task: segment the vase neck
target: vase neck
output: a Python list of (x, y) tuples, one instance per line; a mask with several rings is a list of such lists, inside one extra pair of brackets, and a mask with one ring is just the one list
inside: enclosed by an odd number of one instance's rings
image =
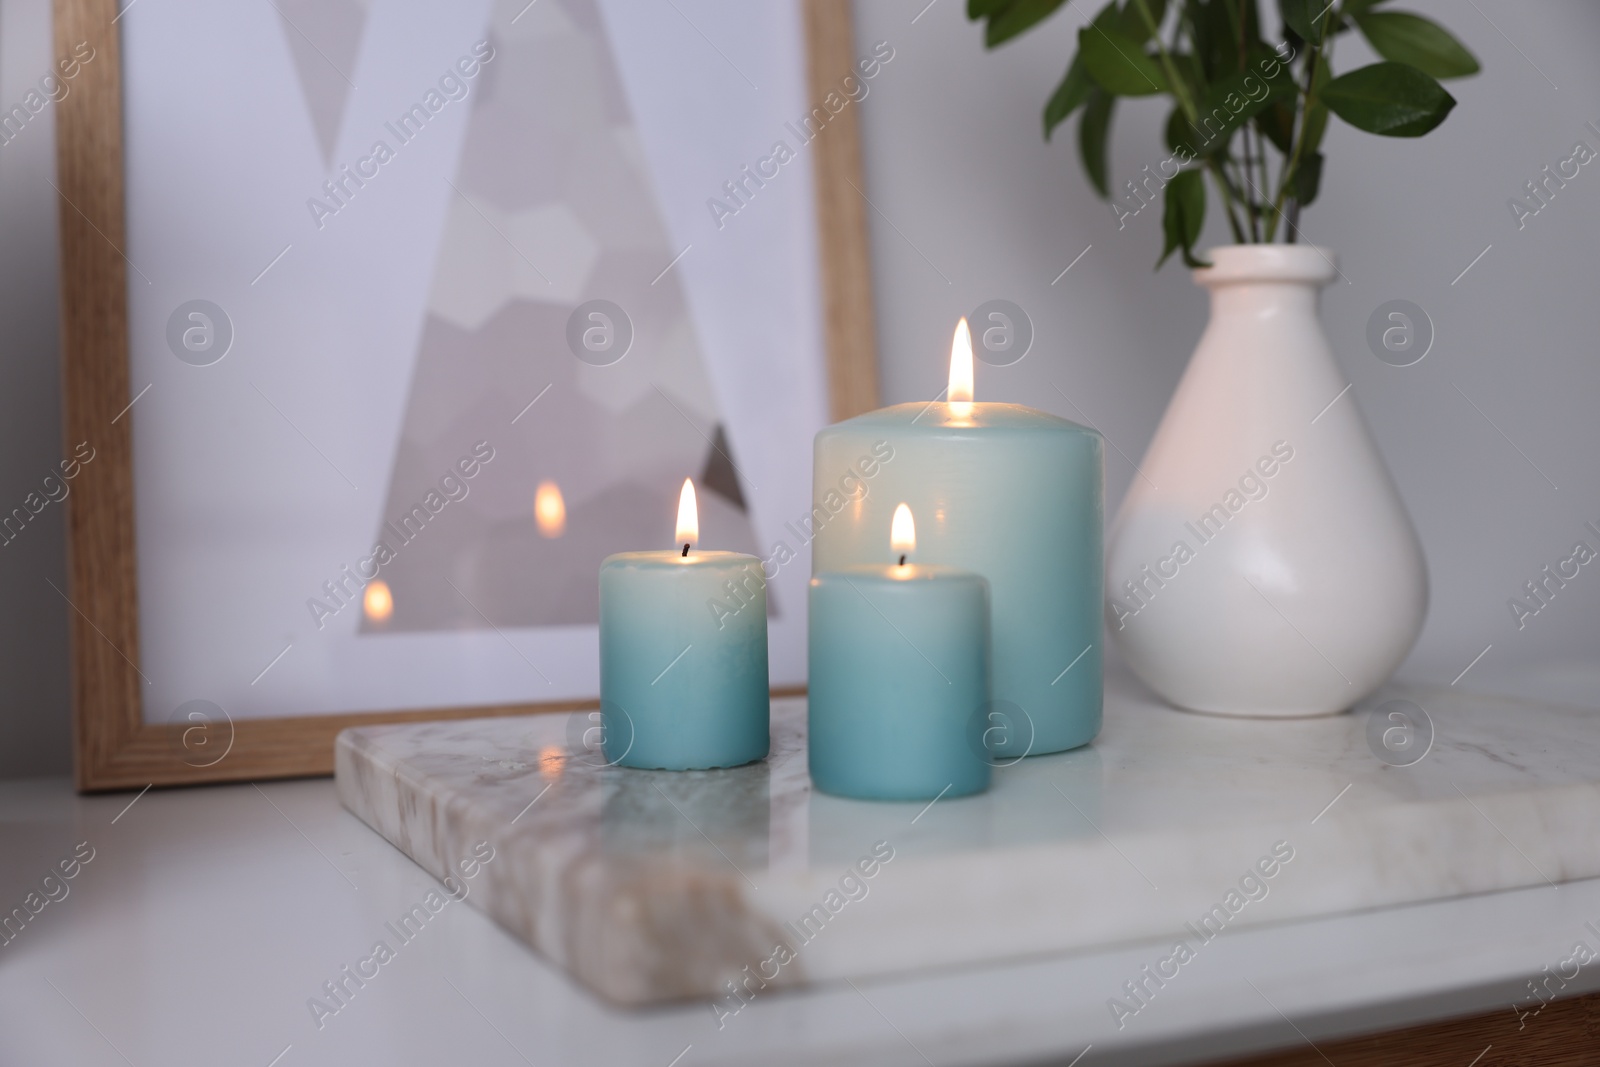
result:
[(1306, 245), (1262, 245), (1226, 246), (1207, 250), (1212, 265), (1193, 271), (1194, 281), (1211, 291), (1212, 318), (1284, 315), (1316, 316), (1318, 290), (1337, 275), (1336, 259), (1328, 250)]
[(1318, 308), (1319, 284), (1301, 281), (1245, 281), (1210, 286), (1211, 300), (1212, 319), (1292, 316), (1316, 317)]

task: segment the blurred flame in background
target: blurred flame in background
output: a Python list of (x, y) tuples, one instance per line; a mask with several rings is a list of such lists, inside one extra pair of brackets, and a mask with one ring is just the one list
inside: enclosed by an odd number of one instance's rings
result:
[(366, 586), (363, 597), (363, 609), (366, 616), (370, 621), (377, 623), (385, 622), (392, 616), (394, 604), (391, 590), (385, 581), (379, 579), (371, 582)]
[(557, 483), (547, 480), (541, 482), (537, 487), (534, 506), (535, 518), (539, 532), (543, 537), (552, 539), (562, 536), (566, 527), (566, 509), (563, 497)]

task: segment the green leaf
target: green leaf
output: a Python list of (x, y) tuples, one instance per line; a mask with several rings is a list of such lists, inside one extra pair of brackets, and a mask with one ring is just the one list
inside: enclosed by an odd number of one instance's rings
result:
[(1014, 0), (990, 16), (986, 27), (985, 42), (987, 47), (992, 48), (1025, 32), (1053, 14), (1064, 4), (1067, 0)]
[(1181, 106), (1175, 106), (1171, 112), (1165, 127), (1165, 139), (1168, 149), (1176, 153), (1182, 148), (1198, 157), (1201, 154), (1197, 145), (1198, 139), (1194, 134), (1194, 130)]
[(1180, 79), (1189, 90), (1194, 97), (1203, 96), (1209, 81), (1203, 64), (1198, 57), (1188, 52), (1168, 50), (1168, 56)]
[(1298, 92), (1287, 67), (1280, 66), (1278, 76), (1270, 80), (1262, 75), (1258, 64), (1245, 71), (1232, 73), (1212, 84), (1199, 104), (1197, 120), (1191, 124), (1178, 115), (1168, 121), (1167, 134), (1169, 147), (1176, 149), (1180, 143), (1189, 145), (1197, 155), (1205, 156), (1217, 154), (1225, 150), (1234, 132), (1264, 110), (1279, 102), (1293, 101)]
[[(1062, 80), (1047, 103), (1043, 116), (1045, 137), (1047, 141), (1052, 137), (1054, 128), (1086, 102), (1095, 84), (1089, 76), (1080, 51), (1072, 60)], [(1091, 21), (1098, 26), (1111, 25), (1118, 16), (1117, 0), (1110, 0)]]
[(1289, 100), (1280, 100), (1273, 103), (1258, 114), (1255, 120), (1257, 130), (1267, 137), (1280, 152), (1286, 155), (1291, 151), (1295, 111), (1294, 103)]
[(1303, 207), (1310, 205), (1316, 198), (1319, 190), (1324, 158), (1321, 153), (1313, 152), (1301, 159), (1294, 177), (1293, 197)]
[(1285, 25), (1304, 41), (1313, 45), (1320, 44), (1329, 21), (1328, 13), (1334, 5), (1330, 0), (1278, 0), (1279, 11)]
[(1126, 96), (1144, 96), (1168, 91), (1167, 81), (1158, 63), (1144, 52), (1142, 44), (1112, 28), (1092, 24), (1079, 31), (1079, 50), (1089, 74), (1100, 87), (1110, 94)]
[(1436, 78), (1442, 79), (1466, 76), (1479, 73), (1480, 67), (1476, 59), (1458, 40), (1442, 27), (1427, 18), (1405, 12), (1374, 12), (1356, 16), (1357, 24), (1376, 52), (1385, 59), (1410, 65)]
[(1305, 40), (1286, 23), (1282, 26), (1282, 35), (1283, 43), (1297, 56), (1305, 49)]
[(1014, 0), (968, 0), (966, 10), (968, 19), (974, 21), (991, 17), (1016, 1)]
[(1046, 104), (1043, 117), (1044, 137), (1048, 141), (1056, 127), (1087, 101), (1094, 84), (1089, 77), (1080, 54), (1074, 58), (1062, 80)]
[(1112, 112), (1116, 97), (1097, 87), (1091, 90), (1079, 128), (1081, 157), (1086, 173), (1102, 198), (1109, 200), (1108, 161), (1108, 141)]
[[(1166, 16), (1167, 0), (1125, 0), (1115, 25), (1127, 36), (1142, 43), (1151, 39), (1153, 34), (1150, 28), (1152, 22), (1158, 30)], [(1145, 17), (1147, 12), (1149, 17), (1148, 23)], [(1144, 11), (1140, 6), (1142, 2), (1144, 6)]]
[(1234, 0), (1211, 0), (1207, 4), (1189, 11), (1191, 36), (1202, 68), (1208, 80), (1237, 71), (1239, 64), (1238, 42), (1227, 5)]
[(1104, 28), (1113, 28), (1117, 25), (1120, 14), (1118, 6), (1118, 0), (1110, 0), (1099, 10), (1088, 24)]
[(1382, 62), (1358, 69), (1330, 81), (1322, 93), (1322, 98), (1330, 110), (1348, 123), (1364, 131), (1387, 136), (1412, 137), (1426, 134), (1442, 122), (1457, 101), (1433, 78), (1414, 67), (1396, 62)]
[(1191, 267), (1201, 267), (1210, 265), (1194, 257), (1193, 249), (1203, 227), (1206, 204), (1206, 196), (1201, 171), (1187, 170), (1177, 174), (1166, 186), (1163, 220), (1165, 243), (1162, 254), (1156, 265), (1158, 269), (1175, 250), (1181, 249), (1184, 262)]

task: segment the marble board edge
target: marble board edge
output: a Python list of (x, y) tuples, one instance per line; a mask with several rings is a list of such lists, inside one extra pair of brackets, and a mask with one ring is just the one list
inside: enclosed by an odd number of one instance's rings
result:
[[(879, 887), (908, 906), (880, 908), (869, 925), (856, 913), (837, 926), (856, 930), (809, 944), (772, 984), (793, 985), (1095, 950), (1110, 945), (1154, 941), (1177, 933), (1218, 899), (1240, 873), (1234, 859), (1283, 835), (1302, 849), (1293, 891), (1245, 909), (1231, 925), (1273, 924), (1456, 897), (1600, 875), (1600, 783), (1526, 787), (1405, 802), (1379, 809), (1342, 807), (1307, 821), (1263, 818), (1192, 836), (1182, 849), (1160, 834), (1118, 837), (1118, 847), (1074, 840), (1005, 851), (999, 864), (972, 864), (968, 854), (906, 857)], [(671, 857), (631, 857), (594, 850), (571, 827), (563, 845), (559, 814), (543, 810), (515, 832), (438, 793), (425, 775), (410, 774), (383, 739), (415, 736), (421, 726), (357, 728), (339, 735), (339, 794), (348, 808), (437, 878), (449, 872), (451, 857), (479, 839), (495, 841), (506, 859), (474, 901), (497, 922), (607, 1000), (627, 1006), (718, 995), (739, 965), (763, 959), (814, 896), (817, 880), (761, 877), (764, 890), (747, 892), (739, 877), (715, 864), (674, 864)], [(1122, 851), (1130, 852), (1153, 881), (1173, 889), (1173, 899), (1155, 906), (1130, 894), (1144, 891)], [(531, 848), (516, 841), (551, 833)], [(1197, 880), (1184, 869), (1193, 863), (1204, 869)]]
[[(430, 874), (442, 880), (480, 840), (494, 845), (497, 859), (484, 865), (465, 900), (605, 1001), (627, 1008), (713, 997), (744, 962), (765, 958), (783, 934), (778, 924), (751, 907), (739, 874), (710, 864), (676, 863), (596, 854), (570, 835), (564, 842), (550, 824), (561, 817), (548, 807), (524, 825), (485, 817), (471, 806), (437, 794), (426, 778), (409, 776), (380, 743), (385, 734), (439, 724), (347, 728), (336, 737), (336, 789), (343, 806)], [(776, 987), (803, 986), (812, 981), (803, 966), (790, 966), (771, 984)], [(539, 848), (526, 842), (545, 834)], [(455, 720), (457, 728), (474, 720)]]

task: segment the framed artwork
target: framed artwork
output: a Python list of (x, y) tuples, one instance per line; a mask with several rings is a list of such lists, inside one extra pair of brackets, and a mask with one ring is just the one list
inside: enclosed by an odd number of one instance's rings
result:
[(74, 70), (57, 107), (70, 556), (77, 782), (85, 790), (330, 773), (333, 735), (350, 724), (581, 708), (597, 698), (597, 568), (610, 552), (671, 545), (678, 488), (690, 476), (700, 489), (702, 546), (748, 551), (768, 561), (772, 685), (790, 693), (804, 684), (811, 437), (825, 423), (875, 406), (876, 378), (856, 111), (894, 49), (853, 43), (847, 0), (750, 5), (612, 0), (303, 0), (226, 4), (199, 0), (56, 0), (56, 46)]

